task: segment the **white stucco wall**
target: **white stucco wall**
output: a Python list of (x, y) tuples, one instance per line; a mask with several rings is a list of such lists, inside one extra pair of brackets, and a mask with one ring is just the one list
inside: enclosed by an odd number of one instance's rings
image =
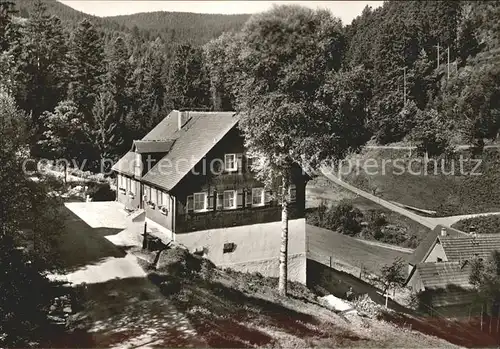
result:
[(435, 243), (435, 244), (431, 251), (427, 257), (424, 261), (425, 262), (437, 262), (437, 258), (440, 258), (443, 262), (448, 260), (447, 259), (444, 249), (440, 243)]
[(149, 218), (146, 218), (147, 228), (148, 233), (152, 233), (152, 229), (156, 230), (155, 236), (158, 237), (163, 240), (164, 243), (168, 243), (169, 241), (174, 239), (174, 235), (170, 230), (163, 226), (155, 222)]
[[(268, 223), (208, 230), (187, 233), (175, 234), (175, 242), (185, 246), (191, 251), (205, 248), (207, 258), (220, 267), (226, 267), (245, 272), (259, 272), (266, 276), (278, 276), (279, 256), (281, 241), (281, 222)], [(289, 220), (289, 243), (288, 247), (289, 269), (289, 280), (306, 283), (306, 238), (305, 219)], [(237, 246), (232, 253), (223, 253), (224, 243), (233, 243)]]

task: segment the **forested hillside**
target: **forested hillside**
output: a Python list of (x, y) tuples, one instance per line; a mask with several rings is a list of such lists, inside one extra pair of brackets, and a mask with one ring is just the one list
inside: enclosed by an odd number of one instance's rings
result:
[[(225, 32), (239, 30), (250, 16), (245, 14), (233, 15), (166, 12), (153, 12), (107, 17), (98, 17), (80, 12), (55, 0), (43, 0), (47, 8), (47, 12), (58, 17), (62, 20), (75, 25), (85, 18), (90, 19), (94, 24), (107, 31), (118, 31), (132, 34), (137, 37), (142, 37), (147, 40), (153, 40), (159, 37), (167, 43), (171, 44), (180, 43), (189, 43), (195, 45), (201, 45)], [(15, 0), (16, 7), (21, 17), (28, 18), (32, 12), (36, 11), (36, 0)]]
[(130, 15), (107, 17), (106, 19), (119, 24), (120, 28), (125, 27), (134, 31), (142, 31), (151, 38), (159, 36), (165, 41), (178, 42), (188, 42), (194, 45), (201, 45), (218, 36), (225, 32), (235, 31), (240, 29), (249, 17), (249, 15), (243, 14), (239, 15), (205, 14), (173, 12), (152, 12), (150, 13), (141, 13)]
[[(499, 82), (500, 76), (499, 63), (499, 30), (500, 2), (486, 2), (448, 1), (385, 2), (383, 7), (373, 10), (368, 8), (345, 29), (349, 44), (345, 59), (346, 68), (361, 65), (370, 72), (373, 80), (373, 98), (370, 105), (371, 115), (370, 128), (378, 141), (382, 143), (394, 142), (410, 138), (420, 141), (423, 149), (439, 154), (451, 142), (477, 142), (481, 145), (482, 140), (496, 138), (499, 127)], [(406, 83), (406, 105), (404, 98)]]

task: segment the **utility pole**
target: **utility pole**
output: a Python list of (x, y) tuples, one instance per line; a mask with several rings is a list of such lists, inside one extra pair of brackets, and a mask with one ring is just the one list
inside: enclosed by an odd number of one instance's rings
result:
[(438, 44), (433, 47), (437, 47), (437, 69), (439, 69), (440, 65), (440, 47), (439, 42)]

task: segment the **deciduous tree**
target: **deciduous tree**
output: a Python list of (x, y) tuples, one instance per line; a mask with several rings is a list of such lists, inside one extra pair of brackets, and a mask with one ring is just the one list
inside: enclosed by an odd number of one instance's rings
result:
[(84, 158), (89, 152), (90, 144), (85, 132), (88, 127), (84, 122), (83, 114), (78, 111), (78, 108), (73, 101), (63, 101), (56, 106), (54, 112), (45, 112), (42, 117), (46, 129), (43, 134), (42, 138), (39, 142), (44, 152), (54, 160), (62, 160), (64, 165), (65, 179), (66, 182), (66, 166), (76, 161), (79, 165), (83, 161), (88, 161)]
[[(352, 135), (342, 121), (349, 118), (343, 116), (330, 117), (325, 107), (316, 103), (317, 94), (330, 72), (340, 69), (345, 43), (340, 21), (336, 19), (327, 11), (320, 10), (316, 11), (296, 6), (278, 6), (269, 11), (252, 17), (246, 24), (241, 33), (241, 50), (238, 61), (241, 78), (237, 87), (237, 106), (241, 116), (240, 127), (244, 131), (247, 148), (260, 156), (258, 176), (267, 183), (278, 183), (280, 188), (280, 199), (282, 207), (282, 240), (280, 254), (279, 290), (282, 295), (287, 295), (288, 218), (289, 185), (294, 164), (309, 161), (316, 163), (326, 154), (331, 158), (340, 158), (352, 146), (345, 141), (345, 134)], [(318, 156), (318, 149), (323, 150)]]

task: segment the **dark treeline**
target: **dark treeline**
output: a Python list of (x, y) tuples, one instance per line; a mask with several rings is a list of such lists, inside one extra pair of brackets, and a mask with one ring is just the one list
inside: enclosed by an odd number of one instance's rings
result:
[[(18, 11), (4, 18), (0, 25), (2, 36), (0, 57), (3, 89), (8, 91), (19, 107), (29, 115), (32, 130), (30, 148), (34, 156), (86, 158), (89, 166), (104, 157), (116, 157), (126, 151), (132, 140), (141, 137), (173, 108), (199, 108), (217, 110), (239, 109), (236, 104), (242, 52), (239, 29), (248, 16), (153, 13), (103, 18), (86, 15), (55, 1), (35, 1), (19, 0), (8, 11)], [(499, 2), (414, 1), (410, 2), (387, 2), (375, 11), (368, 7), (352, 24), (343, 28), (341, 44), (332, 48), (331, 54), (338, 57), (341, 74), (363, 76), (362, 93), (367, 114), (366, 133), (380, 143), (412, 141), (433, 156), (442, 153), (455, 143), (474, 143), (481, 147), (485, 139), (496, 139), (500, 125), (500, 102), (499, 25), (492, 18), (498, 18), (500, 10)]]
[[(203, 51), (199, 44), (201, 39), (207, 41), (238, 25), (242, 25), (247, 16), (209, 16), (212, 20), (205, 24), (201, 15), (182, 14), (183, 19), (172, 14), (150, 14), (157, 19), (155, 27), (147, 18), (136, 17), (137, 23), (149, 23), (149, 28), (140, 28), (121, 17), (110, 20), (86, 15), (55, 1), (18, 1), (14, 4), (3, 1), (5, 15), (2, 24), (2, 86), (15, 100), (18, 106), (29, 115), (31, 132), (30, 145), (32, 156), (63, 157), (85, 161), (89, 167), (95, 166), (101, 158), (115, 158), (127, 150), (132, 140), (140, 138), (165, 116), (171, 109), (184, 107), (210, 109), (210, 86), (203, 62)], [(197, 17), (198, 26), (194, 25), (193, 16)]]

